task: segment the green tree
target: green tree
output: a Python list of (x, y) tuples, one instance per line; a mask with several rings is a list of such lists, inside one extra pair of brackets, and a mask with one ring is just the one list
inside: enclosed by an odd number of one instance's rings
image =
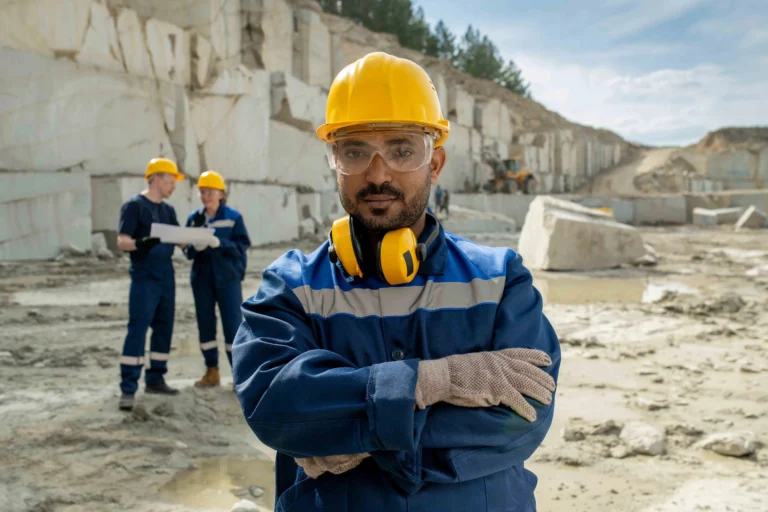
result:
[(441, 59), (449, 61), (455, 64), (457, 56), (456, 36), (451, 32), (441, 19), (437, 24), (433, 35), (436, 43), (436, 56)]
[(459, 42), (441, 19), (433, 31), (425, 19), (422, 7), (414, 8), (412, 0), (318, 0), (325, 11), (352, 19), (373, 31), (395, 34), (401, 46), (449, 61), (462, 71), (476, 77), (492, 81), (522, 96), (530, 97), (529, 85), (525, 83), (520, 69), (511, 60), (506, 63), (495, 44), (485, 35), (470, 25)]

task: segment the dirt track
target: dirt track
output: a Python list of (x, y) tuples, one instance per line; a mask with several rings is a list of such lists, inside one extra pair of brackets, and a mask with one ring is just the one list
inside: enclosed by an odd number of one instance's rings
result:
[[(733, 233), (727, 228), (705, 231), (681, 228), (644, 230), (644, 237), (662, 254), (658, 267), (626, 268), (588, 274), (536, 273), (536, 284), (546, 300), (546, 312), (562, 340), (563, 358), (554, 424), (547, 439), (528, 465), (538, 476), (537, 500), (541, 511), (768, 511), (768, 450), (761, 448), (746, 457), (726, 457), (698, 447), (696, 443), (711, 433), (751, 431), (764, 443), (768, 441), (768, 269), (752, 270), (768, 263), (763, 233)], [(124, 259), (100, 262), (82, 258), (55, 262), (0, 265), (0, 467), (0, 510), (70, 511), (99, 510), (164, 511), (229, 510), (236, 501), (247, 497), (271, 510), (272, 497), (271, 451), (259, 443), (246, 426), (230, 386), (230, 371), (224, 364), (225, 386), (208, 392), (190, 386), (202, 371), (186, 261), (177, 263), (177, 311), (168, 382), (184, 387), (182, 395), (169, 399), (146, 395), (133, 415), (117, 411), (118, 358), (127, 319), (127, 264)], [(636, 420), (666, 429), (665, 454), (622, 456), (621, 426)], [(260, 270), (286, 248), (252, 250), (244, 294), (256, 292)], [(484, 243), (515, 246), (515, 236), (475, 235)], [(304, 251), (315, 245), (302, 241)]]
[(677, 148), (660, 148), (640, 151), (634, 159), (610, 171), (596, 176), (592, 182), (584, 187), (583, 192), (587, 192), (593, 195), (635, 195), (639, 193), (634, 184), (634, 180), (636, 176), (653, 170), (662, 167), (669, 157)]

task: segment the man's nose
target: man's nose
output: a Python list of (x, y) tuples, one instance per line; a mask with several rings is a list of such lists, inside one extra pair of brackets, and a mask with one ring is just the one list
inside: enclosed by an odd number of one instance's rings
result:
[(366, 181), (373, 184), (380, 185), (384, 183), (388, 183), (392, 181), (392, 172), (381, 157), (380, 155), (376, 154), (371, 162), (371, 163), (366, 171)]

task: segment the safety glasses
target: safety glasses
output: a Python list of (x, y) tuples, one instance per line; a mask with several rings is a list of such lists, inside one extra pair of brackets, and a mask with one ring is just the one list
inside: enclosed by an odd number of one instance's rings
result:
[(433, 156), (435, 136), (422, 130), (384, 129), (380, 130), (355, 132), (335, 136), (331, 143), (327, 144), (327, 154), (329, 165), (332, 169), (346, 175), (358, 175), (364, 173), (370, 166), (377, 154), (391, 170), (398, 172), (412, 172), (426, 165)]

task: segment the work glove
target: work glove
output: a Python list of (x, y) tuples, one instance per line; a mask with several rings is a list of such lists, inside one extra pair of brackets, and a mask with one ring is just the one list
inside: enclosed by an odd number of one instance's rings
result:
[(299, 458), (295, 459), (298, 465), (302, 467), (307, 475), (311, 478), (315, 479), (325, 472), (330, 472), (337, 475), (353, 469), (359, 465), (365, 458), (370, 457), (370, 453), (361, 453), (363, 454), (338, 455), (321, 457)]
[(218, 248), (220, 245), (220, 240), (216, 237), (212, 235), (211, 239), (206, 242), (201, 243), (197, 244), (193, 244), (193, 247), (199, 252), (204, 251), (207, 247)]
[(141, 238), (143, 239), (136, 240), (135, 245), (138, 250), (142, 250), (149, 251), (155, 246), (160, 243), (160, 238), (156, 237), (152, 238), (148, 237)]
[(201, 227), (205, 225), (206, 219), (205, 214), (200, 211), (196, 211), (192, 218), (192, 227)]
[(550, 404), (555, 387), (554, 379), (536, 366), (546, 367), (552, 364), (550, 357), (544, 352), (532, 349), (513, 348), (503, 350), (454, 355), (439, 359), (419, 361), (418, 376), (415, 395), (416, 405), (420, 410), (440, 401), (463, 407), (487, 407), (502, 404), (509, 407), (531, 423), (536, 420), (536, 410), (522, 397), (525, 395), (545, 404)]

